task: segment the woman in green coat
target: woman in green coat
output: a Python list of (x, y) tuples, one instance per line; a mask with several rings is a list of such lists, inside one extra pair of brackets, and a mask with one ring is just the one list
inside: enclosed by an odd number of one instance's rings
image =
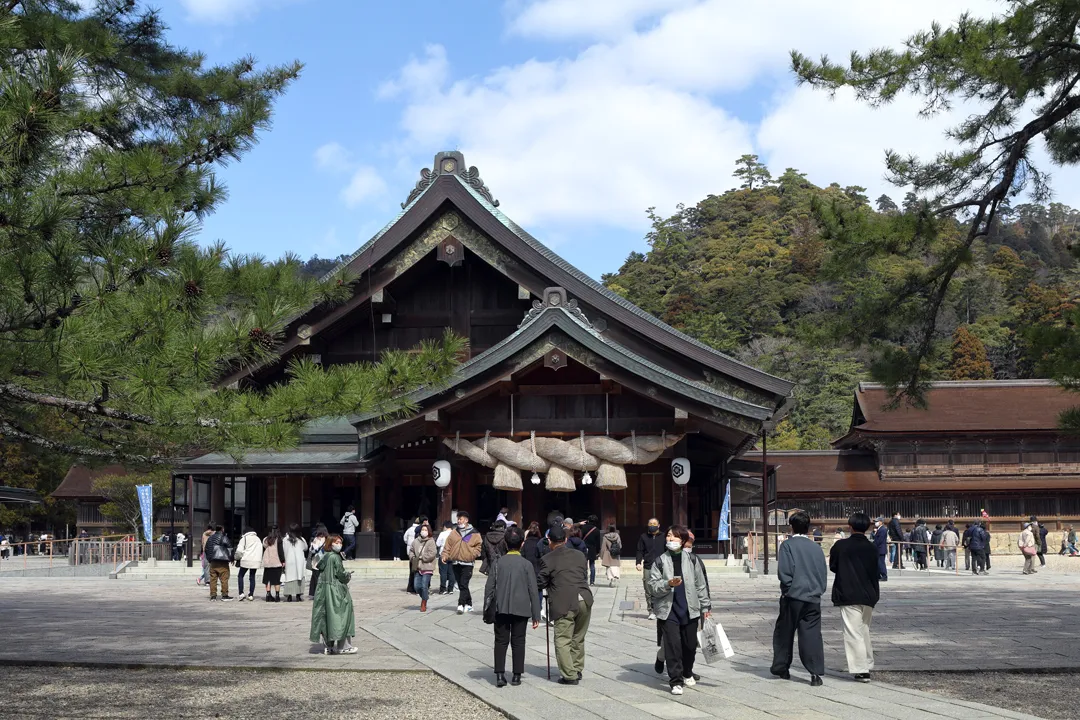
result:
[(359, 651), (350, 642), (355, 633), (354, 608), (348, 585), (352, 573), (344, 571), (341, 553), (343, 541), (340, 535), (332, 535), (326, 544), (330, 549), (318, 563), (319, 579), (312, 607), (310, 638), (311, 642), (321, 642), (325, 645), (324, 654), (354, 654)]

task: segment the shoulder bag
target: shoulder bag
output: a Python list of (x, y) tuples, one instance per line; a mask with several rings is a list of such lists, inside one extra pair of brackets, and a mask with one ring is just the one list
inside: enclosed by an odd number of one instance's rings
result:
[(496, 619), (497, 609), (497, 603), (496, 599), (497, 593), (497, 577), (498, 573), (497, 568), (499, 563), (497, 557), (490, 565), (493, 581), (492, 586), (493, 590), (491, 595), (485, 598), (485, 602), (483, 610), (483, 620), (485, 624), (494, 624)]

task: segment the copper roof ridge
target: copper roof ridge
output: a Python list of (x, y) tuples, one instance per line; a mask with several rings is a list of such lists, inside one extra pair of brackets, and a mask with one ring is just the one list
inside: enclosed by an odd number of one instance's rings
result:
[[(968, 388), (1032, 387), (1047, 387), (1056, 386), (1061, 387), (1060, 383), (1051, 379), (1005, 379), (1001, 380), (962, 380), (934, 381), (929, 384), (929, 389)], [(886, 384), (862, 381), (858, 384), (858, 392), (870, 390), (887, 390)]]

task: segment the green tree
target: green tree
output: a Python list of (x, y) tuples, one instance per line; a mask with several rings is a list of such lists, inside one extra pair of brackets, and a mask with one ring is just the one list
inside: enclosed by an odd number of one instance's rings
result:
[(772, 177), (767, 167), (759, 161), (759, 157), (754, 154), (747, 154), (741, 156), (736, 162), (736, 169), (732, 175), (741, 180), (740, 189), (752, 190), (763, 187), (771, 183)]
[(223, 245), (201, 247), (193, 241), (201, 220), (226, 197), (214, 169), (249, 150), (269, 125), (273, 103), (301, 73), (299, 62), (258, 70), (251, 58), (209, 68), (202, 54), (169, 45), (158, 13), (140, 10), (134, 0), (101, 0), (91, 11), (70, 0), (12, 0), (0, 9), (0, 206), (0, 437), (57, 452), (149, 464), (165, 463), (194, 449), (238, 451), (246, 447), (278, 447), (296, 442), (298, 425), (308, 417), (376, 409), (406, 388), (443, 379), (453, 368), (463, 342), (450, 336), (412, 352), (388, 353), (379, 365), (323, 368), (309, 361), (290, 365), (291, 381), (258, 394), (245, 388), (215, 388), (215, 381), (230, 369), (270, 360), (287, 324), (308, 307), (332, 305), (351, 295), (350, 277), (340, 273), (324, 282), (300, 275), (302, 263), (294, 256), (275, 261), (229, 254)]
[[(1001, 15), (985, 20), (965, 14), (948, 29), (936, 24), (906, 40), (905, 50), (880, 49), (864, 54), (853, 53), (846, 67), (823, 58), (818, 63), (793, 50), (792, 65), (799, 80), (831, 91), (850, 86), (860, 100), (876, 106), (909, 92), (925, 97), (923, 115), (935, 114), (962, 100), (976, 109), (948, 133), (957, 148), (925, 161), (890, 150), (884, 156), (889, 177), (898, 186), (912, 186), (914, 194), (928, 199), (923, 203), (905, 202), (905, 210), (921, 216), (913, 241), (878, 245), (874, 256), (890, 256), (925, 266), (923, 271), (908, 273), (909, 282), (895, 284), (886, 291), (894, 305), (905, 307), (901, 318), (909, 327), (907, 337), (878, 349), (877, 375), (905, 395), (917, 400), (940, 347), (939, 324), (958, 270), (972, 261), (973, 244), (992, 230), (1000, 210), (1025, 191), (1039, 201), (1049, 192), (1044, 169), (1035, 163), (1033, 149), (1043, 141), (1053, 163), (1074, 165), (1080, 158), (1080, 48), (1075, 39), (1080, 12), (1078, 0), (1009, 0)], [(955, 218), (962, 229), (954, 238), (940, 238), (941, 221)]]
[(887, 194), (883, 194), (875, 201), (878, 212), (889, 214), (899, 212), (899, 208), (893, 200)]
[(949, 366), (950, 380), (981, 380), (993, 378), (993, 369), (987, 358), (987, 352), (983, 342), (965, 326), (960, 325), (954, 333), (951, 360)]
[[(171, 475), (167, 472), (156, 471), (146, 474), (108, 475), (97, 478), (92, 485), (93, 492), (107, 501), (98, 506), (101, 514), (125, 530), (130, 530), (138, 538), (142, 532), (142, 513), (136, 487), (140, 485), (148, 485), (152, 486), (153, 508), (153, 516), (160, 509), (167, 507), (171, 499)], [(142, 538), (148, 542), (153, 538)]]
[(60, 528), (75, 521), (74, 513), (70, 503), (55, 500), (48, 495), (59, 486), (69, 466), (62, 458), (16, 443), (0, 441), (0, 485), (34, 491), (42, 498), (41, 504), (0, 504), (0, 531), (17, 529), (28, 530), (32, 522), (42, 522), (51, 528)]

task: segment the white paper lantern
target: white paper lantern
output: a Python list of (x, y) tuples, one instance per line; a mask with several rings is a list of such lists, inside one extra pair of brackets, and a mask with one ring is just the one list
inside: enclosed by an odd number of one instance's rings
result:
[(535, 472), (533, 472), (531, 478), (531, 484), (535, 485), (539, 485), (541, 483), (541, 479), (539, 475)]
[(450, 484), (451, 478), (451, 467), (449, 462), (445, 460), (439, 460), (434, 463), (432, 467), (432, 478), (435, 484), (439, 488), (445, 488)]
[(690, 461), (686, 458), (676, 458), (672, 461), (671, 468), (671, 473), (673, 481), (678, 485), (682, 486), (688, 484), (690, 477)]

